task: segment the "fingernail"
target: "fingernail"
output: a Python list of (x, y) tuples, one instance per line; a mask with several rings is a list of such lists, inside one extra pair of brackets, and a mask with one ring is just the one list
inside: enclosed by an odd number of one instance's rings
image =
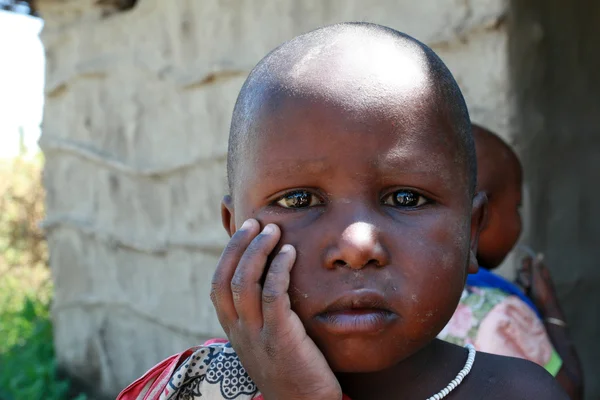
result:
[(283, 245), (279, 252), (280, 253), (286, 253), (292, 250), (293, 246), (289, 244), (284, 244), (286, 245)]
[(242, 225), (240, 229), (241, 230), (245, 230), (249, 229), (252, 223), (252, 220), (246, 220)]
[(274, 233), (275, 230), (273, 225), (271, 224), (269, 224), (265, 226), (263, 230), (263, 234), (267, 234), (268, 235)]

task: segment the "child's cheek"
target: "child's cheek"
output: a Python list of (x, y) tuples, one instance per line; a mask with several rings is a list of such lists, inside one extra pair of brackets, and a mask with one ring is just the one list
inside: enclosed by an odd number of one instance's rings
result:
[(270, 260), (274, 257), (284, 244), (291, 244), (296, 249), (296, 258), (292, 275), (292, 279), (305, 259), (307, 254), (311, 255), (310, 264), (315, 267), (320, 267), (320, 265), (315, 264), (315, 260), (318, 260), (318, 244), (314, 241), (320, 236), (314, 234), (315, 230), (312, 224), (310, 212), (270, 212), (267, 210), (261, 210), (255, 217), (263, 227), (270, 223), (276, 224), (281, 229), (281, 237), (271, 255)]
[(303, 237), (315, 234), (316, 227), (316, 223), (320, 214), (319, 210), (306, 210), (300, 211), (284, 210), (276, 208), (261, 209), (254, 213), (253, 217), (260, 222), (261, 226), (271, 223), (276, 224), (282, 232), (281, 245), (286, 244), (290, 244), (295, 246), (301, 242)]
[[(412, 235), (406, 235), (407, 239), (396, 246), (395, 256), (399, 266), (405, 270), (404, 275), (410, 278), (411, 282), (407, 286), (414, 288), (411, 294), (411, 303), (415, 295), (419, 301), (428, 297), (432, 299), (440, 297), (443, 302), (445, 298), (454, 299), (462, 290), (467, 271), (469, 256), (469, 227), (461, 218), (454, 218), (446, 215), (446, 218), (429, 218), (423, 221), (422, 227)], [(431, 305), (434, 309), (428, 313), (435, 312), (435, 306)]]

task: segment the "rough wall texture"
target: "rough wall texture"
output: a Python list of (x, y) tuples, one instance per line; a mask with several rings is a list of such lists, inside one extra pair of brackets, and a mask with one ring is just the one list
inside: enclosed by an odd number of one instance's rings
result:
[(518, 94), (516, 99), (520, 112), (518, 123), (522, 134), (518, 139), (530, 192), (530, 228), (525, 238), (539, 250), (544, 252), (556, 284), (558, 293), (569, 322), (574, 341), (579, 351), (585, 372), (586, 399), (600, 399), (600, 346), (598, 342), (600, 335), (599, 309), (600, 305), (600, 208), (597, 201), (600, 195), (600, 94), (598, 38), (600, 34), (600, 2), (593, 0), (513, 0), (514, 19), (511, 29), (511, 57)]
[(39, 0), (39, 11), (47, 22), (42, 36), (47, 52), (47, 96), (41, 144), (47, 157), (45, 183), (48, 193), (48, 229), (56, 294), (54, 310), (57, 349), (61, 365), (105, 394), (112, 395), (160, 359), (221, 331), (208, 297), (211, 274), (226, 236), (220, 224), (219, 203), (225, 191), (225, 156), (230, 114), (238, 91), (248, 71), (269, 49), (297, 34), (325, 24), (347, 20), (366, 20), (391, 26), (408, 33), (431, 45), (446, 61), (464, 90), (473, 118), (508, 136), (512, 122), (508, 78), (505, 21), (506, 3), (502, 0), (452, 0), (300, 1), (140, 0), (133, 9), (121, 13), (105, 4), (101, 9), (94, 0)]

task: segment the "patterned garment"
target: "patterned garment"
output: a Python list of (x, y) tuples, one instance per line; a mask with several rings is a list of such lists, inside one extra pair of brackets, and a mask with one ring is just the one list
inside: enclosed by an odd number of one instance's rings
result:
[[(171, 357), (152, 368), (142, 377), (121, 392), (116, 400), (264, 400), (257, 387), (248, 375), (230, 344), (225, 340), (216, 339), (207, 342), (203, 345), (194, 347)], [(351, 400), (345, 396), (343, 400)]]
[(447, 325), (437, 337), (441, 339), (461, 346), (470, 343), (479, 351), (495, 354), (526, 359), (541, 365), (555, 377), (562, 365), (562, 361), (554, 349), (542, 322), (533, 308), (516, 295), (507, 292), (501, 289), (492, 287), (475, 287), (467, 284), (455, 313)]

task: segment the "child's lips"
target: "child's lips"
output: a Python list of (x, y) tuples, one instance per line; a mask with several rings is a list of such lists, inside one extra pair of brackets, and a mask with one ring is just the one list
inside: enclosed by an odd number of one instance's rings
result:
[(316, 316), (316, 320), (329, 332), (336, 335), (375, 334), (383, 330), (399, 316), (393, 312), (382, 295), (374, 291), (362, 289), (346, 293), (338, 299), (326, 307), (325, 310)]
[(397, 315), (385, 310), (377, 309), (352, 309), (348, 310), (321, 314), (317, 316), (317, 320), (322, 323), (325, 329), (335, 335), (375, 334), (380, 332), (396, 319)]

